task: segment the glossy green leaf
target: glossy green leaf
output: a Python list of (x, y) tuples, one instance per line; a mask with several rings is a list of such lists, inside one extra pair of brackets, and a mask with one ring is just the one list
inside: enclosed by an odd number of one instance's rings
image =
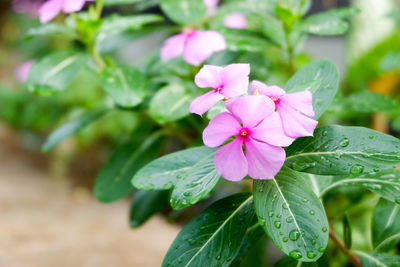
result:
[(359, 127), (348, 127), (332, 125), (318, 128), (314, 133), (314, 137), (298, 138), (287, 150), (287, 158), (285, 164), (295, 170), (314, 174), (329, 175), (358, 175), (362, 173), (375, 172), (381, 170), (390, 169), (399, 166), (400, 162), (400, 140), (392, 136), (375, 131), (367, 128)]
[(152, 160), (157, 157), (160, 152), (161, 148), (165, 141), (161, 132), (156, 132), (145, 139), (137, 138), (118, 147), (111, 157), (102, 168), (97, 176), (94, 188), (94, 195), (99, 201), (109, 203), (120, 199), (133, 192), (133, 186), (131, 182), (132, 177), (139, 169)]
[(147, 221), (150, 217), (159, 212), (163, 210), (168, 205), (169, 193), (168, 191), (139, 191), (135, 193), (133, 198), (130, 210), (130, 225), (132, 228), (136, 228), (140, 226)]
[(334, 15), (327, 13), (322, 13), (318, 14), (312, 15), (307, 18), (301, 23), (301, 29), (309, 33), (317, 35), (337, 35), (345, 33), (349, 29), (349, 24), (345, 21)]
[(158, 91), (151, 101), (150, 104), (150, 113), (153, 118), (159, 123), (165, 123), (175, 121), (181, 119), (189, 114), (189, 109), (192, 97), (187, 91), (181, 84), (171, 84)]
[(387, 112), (400, 111), (400, 104), (396, 100), (384, 95), (380, 94), (368, 90), (364, 90), (359, 92), (352, 94), (346, 97), (342, 104), (346, 110), (359, 113), (368, 113), (383, 112)]
[(150, 14), (146, 14), (126, 16), (116, 15), (116, 14), (105, 18), (98, 31), (101, 34), (113, 34), (124, 31), (129, 30), (139, 30), (144, 26), (148, 24), (159, 22), (163, 20), (162, 16)]
[(400, 262), (400, 256), (391, 254), (383, 253), (368, 252), (368, 253), (360, 251), (355, 251), (355, 252), (359, 257), (360, 258), (362, 267), (398, 267)]
[(59, 37), (67, 39), (77, 39), (78, 37), (77, 33), (72, 29), (71, 28), (61, 24), (51, 23), (46, 23), (34, 28), (29, 29), (26, 35), (27, 40), (37, 36), (52, 36)]
[(118, 66), (112, 66), (104, 69), (101, 73), (101, 84), (104, 90), (113, 98), (117, 105), (127, 108), (131, 108), (141, 103), (146, 94), (148, 90), (148, 83), (145, 75), (135, 68), (130, 67)]
[(86, 64), (87, 56), (84, 54), (72, 51), (60, 51), (47, 56), (36, 63), (32, 68), (29, 74), (28, 82), (28, 88), (33, 92), (47, 95), (56, 93), (65, 89), (69, 86), (81, 70)]
[(273, 180), (254, 180), (253, 193), (256, 213), (259, 218), (259, 222), (275, 245), (286, 254), (299, 261), (312, 262), (321, 257), (327, 245), (329, 237), (328, 232), (328, 224), (323, 205), (308, 185), (301, 175), (289, 169), (284, 167)]
[(205, 157), (198, 162), (191, 168), (179, 179), (175, 185), (174, 189), (171, 196), (171, 206), (175, 209), (181, 209), (189, 206), (194, 204), (203, 199), (213, 190), (219, 180), (220, 176), (215, 167), (214, 158), (214, 153), (212, 153)]
[(42, 152), (47, 152), (64, 140), (72, 135), (73, 135), (85, 127), (105, 114), (108, 109), (106, 108), (99, 108), (85, 113), (78, 117), (62, 125), (55, 130), (50, 134), (41, 148)]
[(232, 29), (228, 28), (224, 28), (218, 30), (224, 37), (226, 41), (228, 50), (236, 52), (257, 52), (264, 51), (271, 46), (271, 43), (265, 39), (266, 38), (250, 31), (246, 30)]
[(276, 267), (325, 267), (330, 266), (326, 256), (325, 257), (325, 253), (317, 262), (304, 262), (298, 261), (288, 256), (284, 256), (277, 261), (273, 266)]
[(214, 203), (187, 224), (177, 236), (167, 253), (162, 264), (163, 267), (170, 266), (178, 267), (183, 266), (228, 266), (234, 259), (239, 250), (249, 225), (254, 215), (252, 196), (248, 194), (241, 193), (227, 197)]
[(289, 93), (308, 90), (313, 94), (313, 106), (315, 113), (314, 119), (318, 119), (331, 103), (338, 89), (339, 79), (338, 71), (335, 65), (329, 60), (318, 60), (307, 65), (298, 71), (287, 83), (284, 88)]
[(375, 250), (385, 252), (391, 249), (400, 242), (400, 205), (381, 198), (375, 208), (373, 217), (372, 222), (372, 242)]
[(227, 108), (226, 107), (222, 101), (219, 102), (208, 110), (207, 114), (207, 118), (210, 120), (216, 116), (217, 115), (223, 112), (228, 112)]
[(138, 189), (153, 190), (164, 190), (173, 188), (184, 175), (197, 163), (203, 159), (206, 158), (215, 153), (215, 149), (202, 146), (202, 147), (191, 148), (169, 154), (155, 160), (145, 166), (136, 173), (132, 180), (133, 185)]
[(161, 8), (164, 13), (173, 21), (178, 24), (186, 25), (195, 23), (203, 19), (206, 14), (207, 9), (205, 4), (201, 1), (195, 0), (161, 0)]

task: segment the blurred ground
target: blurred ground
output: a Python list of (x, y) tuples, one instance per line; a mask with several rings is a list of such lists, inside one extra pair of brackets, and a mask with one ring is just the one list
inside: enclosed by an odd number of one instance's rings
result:
[(124, 201), (108, 205), (100, 204), (87, 192), (72, 190), (66, 179), (57, 179), (49, 177), (37, 159), (39, 155), (32, 155), (21, 149), (15, 144), (7, 131), (0, 129), (0, 267), (69, 267), (73, 266), (82, 267), (138, 266), (142, 267), (151, 266), (160, 266), (163, 257), (179, 230), (177, 226), (167, 225), (161, 217), (154, 218), (141, 228), (137, 230), (130, 230), (127, 222), (128, 202)]

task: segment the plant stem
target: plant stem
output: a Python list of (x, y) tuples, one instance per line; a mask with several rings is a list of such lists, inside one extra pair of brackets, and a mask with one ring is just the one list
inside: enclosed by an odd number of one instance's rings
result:
[(285, 33), (285, 37), (287, 46), (288, 60), (289, 61), (288, 63), (290, 75), (293, 75), (295, 72), (295, 61), (293, 47), (291, 43), (290, 36), (290, 32), (292, 31), (285, 26), (284, 29)]
[(104, 0), (96, 0), (96, 9), (97, 19), (99, 20), (101, 17), (102, 12), (104, 4)]
[(329, 231), (329, 235), (332, 240), (340, 249), (345, 255), (349, 257), (350, 261), (357, 267), (362, 267), (360, 260), (357, 255), (352, 254), (350, 250), (346, 248), (345, 244), (340, 240), (338, 236), (334, 233), (332, 228), (330, 226)]

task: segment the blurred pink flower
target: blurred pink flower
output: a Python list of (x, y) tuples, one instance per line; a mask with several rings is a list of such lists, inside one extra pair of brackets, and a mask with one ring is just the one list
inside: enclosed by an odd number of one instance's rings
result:
[[(279, 172), (286, 158), (285, 150), (280, 146), (287, 146), (291, 144), (294, 139), (287, 137), (284, 133), (279, 115), (275, 111), (275, 107), (273, 101), (268, 98), (260, 96), (247, 96), (230, 100), (225, 103), (230, 113), (226, 112), (220, 114), (213, 118), (203, 132), (203, 140), (205, 145), (211, 147), (217, 147), (223, 144), (232, 137), (234, 137), (233, 141), (218, 148), (215, 155), (215, 165), (217, 170), (223, 178), (232, 181), (238, 181), (243, 179), (247, 175), (255, 179), (271, 179)], [(243, 143), (245, 152), (243, 150)]]
[(219, 1), (220, 0), (203, 0), (204, 4), (206, 5), (208, 10), (207, 11), (207, 15), (210, 16), (214, 15), (216, 12), (218, 7)]
[(269, 86), (259, 81), (253, 81), (250, 90), (253, 95), (256, 88), (258, 93), (269, 97), (275, 104), (275, 106), (281, 118), (284, 130), (287, 136), (294, 138), (305, 136), (312, 136), (315, 129), (318, 123), (318, 121), (311, 119), (315, 115), (314, 112), (312, 102), (312, 93), (309, 91), (304, 91), (287, 94), (284, 90), (277, 86)]
[(24, 83), (28, 80), (29, 74), (31, 69), (35, 62), (34, 60), (29, 60), (31, 61), (27, 61), (17, 67), (14, 73), (15, 77), (19, 82)]
[(190, 112), (202, 115), (209, 109), (219, 101), (225, 98), (229, 98), (239, 96), (245, 94), (248, 89), (249, 81), (250, 65), (238, 63), (236, 64), (231, 64), (225, 67), (206, 65), (199, 71), (195, 78), (195, 84), (201, 88), (213, 88), (213, 90), (194, 99), (190, 106)]
[(187, 63), (198, 66), (202, 63), (210, 56), (215, 52), (221, 51), (226, 49), (226, 43), (224, 37), (219, 33), (215, 31), (190, 31), (192, 32), (183, 33), (175, 35), (169, 38), (164, 42), (161, 52), (161, 59), (169, 59), (177, 57), (183, 54), (183, 58)]
[(58, 13), (62, 11), (65, 13), (70, 13), (80, 11), (83, 7), (85, 3), (88, 0), (48, 0), (40, 7), (39, 12), (39, 16), (41, 23), (46, 23), (50, 21), (55, 17), (56, 17)]
[(42, 1), (38, 1), (20, 0), (13, 0), (12, 3), (12, 7), (15, 12), (20, 13), (27, 14), (32, 17), (37, 17), (38, 15), (38, 11), (41, 5), (42, 5)]
[(245, 16), (242, 13), (236, 12), (227, 15), (224, 20), (224, 25), (229, 28), (240, 29), (248, 28), (247, 27), (247, 20)]

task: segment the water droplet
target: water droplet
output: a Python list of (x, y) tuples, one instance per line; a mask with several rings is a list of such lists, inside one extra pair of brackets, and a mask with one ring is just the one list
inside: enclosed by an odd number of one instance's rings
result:
[(150, 191), (154, 189), (154, 184), (148, 184), (145, 189), (149, 191)]
[(373, 170), (375, 172), (379, 172), (380, 168), (379, 170), (379, 167), (374, 167)]
[(288, 238), (286, 237), (285, 237), (282, 239), (284, 243), (288, 242)]
[(291, 223), (293, 222), (293, 218), (292, 217), (288, 217), (287, 219), (286, 217), (286, 222)]
[(317, 250), (322, 253), (325, 251), (325, 248), (321, 247)]
[(316, 240), (314, 239), (312, 239), (311, 242), (312, 245), (315, 245), (316, 244)]
[(357, 164), (353, 166), (352, 166), (350, 170), (351, 174), (361, 174), (363, 172), (364, 168), (362, 165), (358, 164)]
[(323, 227), (322, 230), (323, 232), (327, 232), (327, 227)]
[(373, 139), (374, 137), (375, 136), (371, 135), (370, 134), (369, 139)]
[(398, 199), (395, 199), (395, 202), (398, 204), (400, 204), (400, 198), (396, 198)]
[(298, 250), (294, 250), (290, 252), (289, 251), (289, 256), (295, 259), (299, 259), (302, 258), (302, 255), (300, 251)]
[(258, 219), (259, 225), (264, 226), (266, 223), (265, 219), (261, 218)]
[(194, 245), (196, 241), (194, 241), (196, 240), (192, 238), (188, 240), (188, 242), (190, 245)]
[(275, 194), (277, 193), (273, 194), (273, 198), (277, 198), (277, 194)]
[(310, 215), (315, 215), (315, 212), (312, 210), (309, 211)]
[(282, 216), (282, 214), (278, 214), (277, 213), (276, 218), (281, 218)]
[(347, 138), (343, 138), (339, 143), (340, 146), (343, 147), (347, 147), (349, 144), (349, 139)]
[(308, 201), (308, 199), (304, 198), (303, 197), (302, 202), (307, 203)]
[(289, 236), (290, 240), (294, 241), (298, 240), (298, 239), (300, 236), (300, 232), (297, 230), (296, 229), (292, 230), (289, 234)]
[(168, 189), (172, 188), (173, 187), (173, 183), (171, 182), (166, 183), (163, 187), (163, 189), (167, 190)]
[(193, 195), (193, 193), (189, 191), (186, 192), (185, 191), (183, 195), (187, 197), (189, 197)]
[(283, 209), (288, 209), (287, 204), (285, 203), (283, 203), (282, 206)]
[(226, 259), (227, 263), (228, 262), (232, 260), (232, 257), (228, 256)]
[(220, 260), (221, 259), (221, 255), (220, 254), (216, 256), (216, 260)]
[(269, 217), (273, 217), (274, 216), (274, 212), (273, 211), (269, 211), (268, 214)]
[(307, 253), (307, 257), (310, 259), (314, 259), (317, 255), (314, 251), (308, 251)]
[(274, 224), (277, 229), (280, 229), (281, 227), (281, 222), (279, 221), (275, 221)]
[(182, 258), (178, 258), (178, 262), (179, 264), (182, 263), (183, 259)]
[(322, 132), (322, 136), (326, 136), (328, 133), (329, 132), (325, 130)]

